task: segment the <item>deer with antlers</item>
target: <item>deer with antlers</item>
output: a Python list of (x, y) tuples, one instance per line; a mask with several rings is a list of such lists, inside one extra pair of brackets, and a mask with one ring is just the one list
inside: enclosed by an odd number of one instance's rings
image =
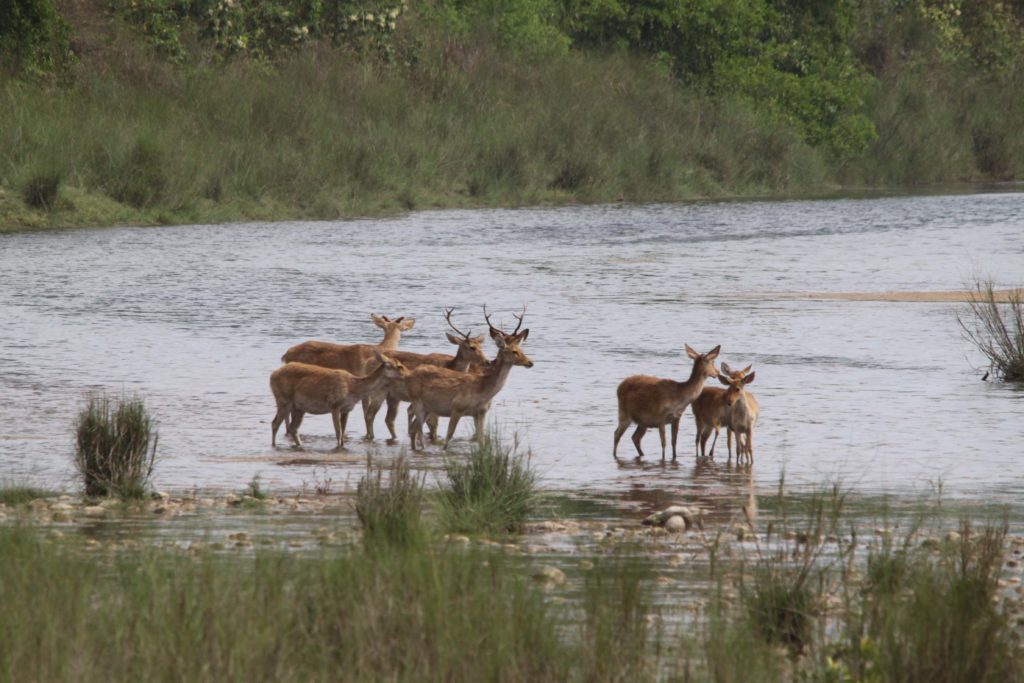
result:
[[(488, 360), (483, 351), (484, 335), (473, 336), (471, 332), (464, 332), (455, 326), (451, 318), (455, 307), (447, 307), (444, 312), (445, 319), (455, 334), (445, 333), (449, 342), (458, 347), (455, 355), (438, 353), (424, 354), (405, 351), (394, 351), (389, 354), (401, 362), (411, 370), (426, 366), (440, 367), (457, 372), (464, 372), (487, 365)], [(410, 400), (404, 383), (393, 383), (386, 393), (371, 397), (368, 408), (368, 419), (371, 423), (386, 398), (387, 404), (385, 423), (393, 440), (398, 440), (394, 425), (400, 402)], [(427, 420), (431, 442), (436, 442), (438, 417), (432, 413)], [(413, 419), (413, 412), (411, 405), (408, 414), (410, 429)]]
[(529, 328), (520, 331), (526, 311), (525, 305), (522, 313), (516, 316), (518, 323), (514, 331), (509, 333), (493, 326), (485, 306), (484, 313), (491, 337), (498, 348), (497, 357), (478, 372), (460, 372), (435, 366), (422, 366), (413, 371), (404, 381), (413, 414), (410, 436), (413, 449), (424, 446), (422, 428), (429, 414), (448, 417), (449, 421), (444, 446), (448, 447), (461, 417), (472, 416), (475, 424), (475, 438), (480, 443), (483, 439), (485, 418), (492, 399), (503, 387), (513, 366), (533, 367), (533, 363), (519, 347), (529, 336)]
[[(744, 402), (751, 396), (745, 390), (745, 386), (754, 380), (755, 373), (746, 374), (751, 370), (751, 366), (739, 371), (733, 371), (723, 362), (722, 371), (718, 376), (719, 381), (728, 388), (712, 387), (704, 387), (700, 395), (692, 404), (692, 412), (694, 416), (696, 429), (695, 442), (695, 450), (697, 457), (714, 457), (715, 448), (721, 427), (726, 427), (729, 441), (729, 460), (732, 460), (732, 431), (731, 427), (733, 411), (745, 410)], [(706, 450), (706, 443), (713, 430), (714, 436), (709, 455)]]
[(690, 377), (684, 382), (643, 375), (630, 376), (623, 380), (617, 388), (618, 408), (618, 425), (614, 433), (613, 456), (617, 461), (617, 447), (621, 437), (630, 424), (637, 423), (632, 439), (638, 454), (638, 460), (644, 456), (640, 442), (647, 429), (657, 427), (661, 442), (663, 462), (665, 458), (666, 445), (665, 424), (672, 424), (672, 460), (676, 460), (676, 448), (679, 420), (686, 408), (700, 395), (705, 379), (719, 375), (713, 361), (720, 353), (720, 345), (702, 355), (685, 344), (686, 354), (694, 361)]
[[(344, 345), (318, 341), (307, 341), (289, 348), (282, 357), (283, 363), (303, 363), (333, 369), (344, 370), (354, 375), (366, 375), (378, 366), (375, 355), (379, 351), (389, 352), (397, 349), (402, 332), (412, 329), (415, 324), (415, 319), (402, 316), (392, 320), (387, 317), (370, 314), (373, 323), (384, 330), (384, 338), (379, 344), (354, 344)], [(369, 396), (363, 403), (367, 439), (373, 440), (373, 418), (367, 415)], [(286, 432), (290, 434), (298, 430), (289, 416), (286, 420)]]
[(374, 357), (378, 364), (376, 369), (364, 376), (357, 376), (345, 370), (328, 368), (296, 362), (285, 363), (270, 375), (270, 385), (277, 408), (272, 424), (272, 446), (276, 446), (276, 435), (281, 422), (291, 416), (293, 429), (289, 433), (297, 446), (302, 446), (298, 431), (298, 427), (305, 413), (332, 415), (339, 450), (343, 447), (348, 415), (352, 408), (364, 398), (393, 382), (408, 376), (409, 372), (402, 363), (377, 350)]

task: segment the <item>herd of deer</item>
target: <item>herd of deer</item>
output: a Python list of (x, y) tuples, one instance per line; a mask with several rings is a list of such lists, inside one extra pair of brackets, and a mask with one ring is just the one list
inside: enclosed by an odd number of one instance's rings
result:
[[(401, 333), (414, 327), (415, 319), (370, 315), (374, 323), (385, 331), (381, 343), (342, 345), (311, 340), (292, 347), (282, 356), (283, 365), (271, 374), (270, 383), (277, 409), (272, 422), (272, 446), (276, 446), (277, 432), (283, 421), (286, 433), (300, 447), (299, 429), (305, 414), (332, 414), (338, 448), (343, 447), (348, 415), (357, 403), (362, 405), (368, 441), (374, 438), (373, 423), (382, 404), (387, 403), (386, 423), (392, 442), (397, 440), (395, 421), (401, 401), (408, 402), (408, 431), (413, 450), (424, 447), (423, 425), (428, 426), (431, 442), (436, 442), (438, 417), (449, 417), (444, 447), (449, 444), (463, 415), (474, 418), (476, 440), (483, 439), (485, 418), (493, 397), (502, 389), (513, 366), (533, 367), (520, 346), (529, 336), (529, 329), (520, 330), (526, 310), (516, 316), (518, 323), (512, 333), (493, 326), (485, 306), (484, 316), (499, 353), (489, 361), (483, 351), (484, 336), (460, 331), (451, 320), (454, 308), (445, 309), (445, 319), (455, 334), (447, 333), (448, 340), (458, 348), (455, 355), (438, 353), (424, 354), (397, 350)], [(648, 428), (658, 427), (664, 461), (666, 453), (665, 424), (672, 426), (672, 456), (675, 461), (680, 418), (689, 405), (696, 421), (695, 449), (700, 457), (713, 457), (720, 429), (726, 427), (730, 461), (732, 457), (732, 437), (735, 433), (737, 463), (753, 463), (752, 433), (760, 410), (756, 398), (745, 389), (755, 378), (750, 366), (735, 372), (723, 361), (721, 373), (714, 365), (720, 346), (702, 355), (686, 344), (686, 353), (694, 361), (690, 378), (682, 382), (643, 375), (629, 376), (618, 385), (618, 424), (614, 436), (613, 456), (617, 459), (618, 441), (632, 422), (637, 425), (632, 438), (640, 459), (644, 455), (640, 442)], [(706, 378), (717, 378), (726, 388), (703, 386)], [(713, 430), (715, 437), (708, 454), (705, 445)]]

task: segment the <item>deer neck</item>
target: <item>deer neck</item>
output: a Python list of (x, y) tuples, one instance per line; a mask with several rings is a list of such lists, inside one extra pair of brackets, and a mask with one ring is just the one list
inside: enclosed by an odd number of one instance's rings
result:
[(467, 356), (469, 355), (464, 353), (461, 347), (455, 356), (445, 363), (445, 367), (454, 371), (463, 372), (467, 371), (472, 363), (472, 359)]
[(362, 395), (375, 392), (382, 388), (386, 383), (385, 368), (384, 364), (379, 364), (376, 369), (363, 377), (356, 377), (352, 383), (356, 393)]
[(381, 350), (394, 350), (398, 348), (399, 342), (401, 335), (401, 330), (398, 326), (394, 326), (386, 331), (382, 342), (378, 345)]
[(483, 394), (490, 398), (497, 394), (505, 384), (509, 373), (512, 367), (512, 363), (508, 361), (503, 353), (500, 353), (497, 358), (490, 363), (480, 377), (479, 384)]
[(689, 378), (685, 381), (677, 383), (677, 390), (681, 397), (685, 397), (694, 398), (700, 394), (704, 384), (704, 376), (698, 363), (694, 363)]

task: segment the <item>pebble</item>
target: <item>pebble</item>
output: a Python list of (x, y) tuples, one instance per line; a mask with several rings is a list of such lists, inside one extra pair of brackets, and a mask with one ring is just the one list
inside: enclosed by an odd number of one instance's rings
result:
[(548, 586), (555, 586), (564, 584), (566, 580), (566, 576), (562, 570), (556, 567), (550, 566), (545, 566), (538, 569), (533, 575), (534, 579), (543, 583)]
[(687, 529), (687, 525), (683, 517), (677, 515), (673, 515), (666, 520), (664, 527), (667, 532), (678, 533), (683, 532)]

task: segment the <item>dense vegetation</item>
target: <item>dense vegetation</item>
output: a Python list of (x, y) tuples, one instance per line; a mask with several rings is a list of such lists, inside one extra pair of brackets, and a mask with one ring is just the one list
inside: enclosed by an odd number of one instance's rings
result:
[(239, 219), (246, 217), (332, 217), (425, 207), (615, 200), (644, 201), (732, 195), (819, 193), (843, 189), (1018, 178), (1024, 158), (1024, 13), (1024, 2), (908, 0), (537, 0), (433, 0), (412, 4), (353, 3), (330, 0), (14, 0), (0, 8), (0, 215), (1, 226)]

